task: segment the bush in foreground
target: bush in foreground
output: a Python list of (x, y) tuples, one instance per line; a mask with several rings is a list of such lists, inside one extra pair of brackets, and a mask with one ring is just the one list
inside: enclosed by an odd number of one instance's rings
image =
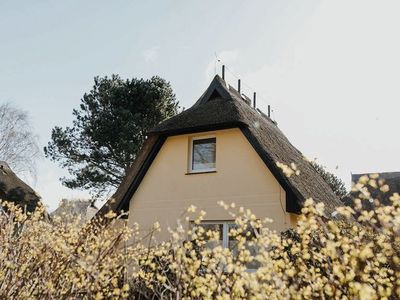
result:
[[(275, 233), (268, 229), (269, 220), (260, 220), (247, 209), (221, 203), (231, 213), (235, 223), (230, 232), (231, 248), (223, 248), (220, 244), (218, 231), (208, 230), (202, 225), (205, 213), (196, 211), (193, 206), (188, 209), (187, 218), (194, 220), (188, 232), (179, 224), (171, 233), (170, 241), (159, 244), (149, 243), (159, 227), (156, 223), (154, 229), (145, 237), (139, 237), (137, 229), (116, 225), (121, 221), (111, 212), (104, 217), (110, 222), (91, 223), (82, 229), (79, 220), (67, 224), (60, 218), (47, 222), (42, 219), (43, 212), (39, 210), (29, 217), (15, 207), (9, 205), (0, 219), (0, 298), (15, 299), (116, 299), (121, 298), (154, 299), (384, 299), (400, 299), (400, 195), (392, 194), (390, 206), (381, 206), (378, 199), (371, 199), (366, 186), (373, 186), (384, 192), (390, 192), (384, 183), (373, 176), (361, 178), (354, 188), (360, 192), (360, 197), (354, 201), (354, 206), (338, 208), (335, 217), (327, 220), (322, 204), (315, 204), (311, 199), (307, 200), (297, 227), (282, 234)], [(362, 210), (362, 201), (374, 202), (374, 209), (369, 211)]]

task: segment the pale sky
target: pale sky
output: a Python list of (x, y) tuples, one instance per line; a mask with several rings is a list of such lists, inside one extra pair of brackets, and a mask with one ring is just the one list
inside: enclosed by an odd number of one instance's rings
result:
[[(52, 127), (70, 125), (72, 121), (72, 109), (78, 107), (82, 95), (91, 89), (94, 76), (119, 74), (123, 77), (149, 77), (159, 75), (170, 81), (182, 106), (189, 107), (197, 100), (215, 74), (215, 54), (243, 81), (244, 92), (251, 96), (253, 91), (257, 91), (259, 108), (266, 110), (268, 104), (272, 105), (273, 115), (279, 126), (297, 148), (310, 158), (316, 158), (350, 185), (350, 173), (400, 171), (400, 142), (397, 133), (399, 128), (400, 92), (400, 1), (294, 1), (241, 1), (237, 0), (215, 1), (40, 1), (13, 1), (1, 0), (0, 5), (0, 103), (11, 102), (29, 113), (42, 147), (48, 143)], [(70, 190), (61, 185), (58, 178), (69, 174), (43, 157), (38, 163), (37, 182), (29, 182), (37, 190), (51, 210), (56, 208), (61, 198), (87, 197), (87, 192)], [(228, 73), (227, 82), (236, 87), (236, 78)]]

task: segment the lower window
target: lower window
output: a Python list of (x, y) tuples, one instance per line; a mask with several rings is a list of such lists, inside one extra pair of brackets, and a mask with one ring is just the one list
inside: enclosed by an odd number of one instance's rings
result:
[[(218, 232), (219, 240), (211, 240), (207, 242), (206, 246), (212, 248), (218, 246), (222, 246), (225, 248), (229, 248), (234, 256), (238, 255), (237, 244), (238, 243), (235, 237), (231, 234), (231, 230), (238, 228), (238, 225), (231, 221), (204, 221), (196, 226), (201, 226), (205, 231), (205, 232), (209, 231)], [(250, 242), (256, 235), (256, 229), (250, 228), (244, 231), (239, 235), (246, 237), (246, 240)], [(248, 269), (256, 269), (260, 266), (257, 261), (252, 261), (247, 264)], [(254, 246), (247, 245), (247, 248), (250, 252), (253, 257), (255, 257), (257, 253), (256, 247)]]

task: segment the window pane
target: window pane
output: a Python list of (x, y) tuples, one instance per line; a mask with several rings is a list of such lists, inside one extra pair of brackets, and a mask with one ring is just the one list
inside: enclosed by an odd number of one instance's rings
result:
[(202, 223), (201, 224), (197, 226), (201, 226), (204, 230), (205, 232), (204, 239), (207, 240), (207, 234), (206, 234), (208, 231), (217, 232), (219, 236), (219, 240), (211, 240), (206, 243), (206, 247), (211, 249), (217, 246), (219, 246), (223, 244), (223, 224)]
[(213, 169), (215, 168), (216, 150), (216, 138), (209, 138), (207, 139), (193, 140), (192, 166), (192, 170), (200, 170)]
[(237, 241), (235, 237), (231, 235), (231, 230), (236, 230), (234, 229), (238, 228), (237, 224), (234, 223), (228, 224), (228, 247), (232, 252), (235, 257), (237, 254)]
[[(243, 231), (240, 235), (245, 237), (248, 242), (245, 246), (247, 250), (249, 250), (252, 256), (255, 257), (257, 254), (257, 250), (255, 245), (250, 245), (250, 243), (249, 242), (253, 240), (256, 236), (256, 230), (258, 233), (258, 230), (250, 227)], [(238, 228), (238, 224), (230, 223), (232, 224), (228, 224), (228, 233), (229, 237), (228, 244), (229, 249), (232, 251), (233, 256), (237, 256), (238, 255), (238, 251), (237, 246), (238, 243), (235, 237), (231, 235), (231, 230), (234, 230)], [(247, 263), (246, 266), (249, 269), (256, 269), (260, 267), (259, 262), (255, 261), (254, 261)]]

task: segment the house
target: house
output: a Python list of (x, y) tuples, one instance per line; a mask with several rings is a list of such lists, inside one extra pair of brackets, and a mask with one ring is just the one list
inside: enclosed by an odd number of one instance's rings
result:
[[(251, 210), (260, 218), (268, 217), (275, 220), (271, 227), (278, 231), (283, 231), (295, 225), (305, 200), (311, 197), (316, 201), (325, 203), (327, 216), (340, 204), (339, 200), (314, 168), (290, 142), (272, 120), (260, 111), (251, 106), (249, 99), (227, 84), (218, 74), (200, 98), (192, 107), (161, 123), (148, 133), (148, 137), (143, 147), (114, 196), (100, 209), (99, 214), (107, 213), (110, 209), (118, 213), (122, 211), (129, 212), (126, 225), (130, 226), (136, 221), (146, 233), (157, 220), (163, 229), (158, 239), (166, 239), (168, 235), (166, 228), (175, 226), (177, 220), (186, 208), (192, 204), (207, 212), (204, 222), (218, 226), (224, 233), (223, 239), (227, 241), (226, 232), (232, 217), (216, 202), (235, 203), (237, 207), (242, 206)], [(276, 163), (290, 164), (294, 163), (300, 171), (300, 176), (293, 175), (288, 178)]]
[(28, 212), (33, 212), (36, 208), (41, 202), (40, 196), (28, 185), (23, 181), (14, 173), (6, 162), (0, 160), (0, 200), (5, 201), (11, 202), (19, 206)]
[(63, 222), (69, 222), (76, 218), (80, 218), (82, 222), (88, 221), (96, 214), (98, 210), (95, 205), (93, 201), (85, 199), (62, 199), (57, 209), (56, 209), (49, 215), (52, 217), (62, 217)]
[[(366, 187), (370, 194), (369, 199), (371, 201), (362, 201), (363, 207), (364, 209), (369, 210), (373, 208), (375, 204), (373, 200), (375, 199), (379, 201), (383, 205), (391, 205), (390, 197), (395, 193), (400, 194), (400, 172), (382, 172), (380, 173), (370, 173), (352, 174), (352, 183), (354, 184), (358, 182), (361, 177), (375, 178), (376, 176), (378, 181), (382, 180), (384, 185), (388, 185), (390, 191), (384, 192), (379, 187), (375, 188), (367, 184)], [(341, 200), (347, 205), (352, 206), (353, 204), (353, 200), (360, 197), (360, 191), (352, 191)]]

